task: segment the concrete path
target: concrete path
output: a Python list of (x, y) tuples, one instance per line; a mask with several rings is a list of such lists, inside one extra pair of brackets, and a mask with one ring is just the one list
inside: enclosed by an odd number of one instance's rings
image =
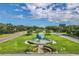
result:
[(25, 34), (27, 32), (24, 31), (22, 32), (18, 32), (10, 35), (10, 36), (2, 38), (0, 38), (0, 43), (13, 39), (19, 36), (21, 36)]
[(79, 43), (79, 39), (78, 39), (68, 36), (63, 35), (59, 33), (52, 33), (54, 34), (67, 39), (77, 43)]
[(44, 53), (43, 49), (43, 45), (38, 45), (38, 53)]

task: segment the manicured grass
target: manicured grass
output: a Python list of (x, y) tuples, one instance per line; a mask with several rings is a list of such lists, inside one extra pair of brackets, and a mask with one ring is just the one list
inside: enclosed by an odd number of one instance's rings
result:
[[(34, 46), (33, 45), (25, 44), (26, 39), (27, 40), (30, 40), (34, 38), (35, 36), (35, 34), (31, 34), (33, 35), (24, 35), (11, 40), (1, 43), (0, 44), (0, 54), (24, 54), (26, 50), (31, 50)], [(59, 54), (79, 54), (79, 44), (71, 41), (67, 39), (63, 38), (53, 34), (49, 34), (51, 35), (46, 35), (46, 38), (53, 40), (57, 42), (56, 44), (51, 44), (51, 47), (53, 47), (57, 50)]]
[(28, 36), (24, 35), (11, 40), (1, 43), (0, 44), (0, 54), (15, 54), (19, 53), (17, 54), (24, 53), (26, 53), (24, 51), (28, 49), (31, 49), (33, 47), (31, 45), (25, 44), (26, 39), (27, 40), (31, 40), (30, 39), (34, 38), (35, 35), (33, 34)]
[(79, 44), (71, 41), (67, 39), (63, 38), (53, 34), (49, 35), (51, 36), (46, 36), (46, 38), (48, 38), (57, 42), (56, 44), (51, 44), (52, 47), (56, 48), (56, 50), (57, 50), (59, 54), (79, 54)]
[(6, 37), (12, 35), (10, 34), (2, 34), (1, 33), (0, 38)]

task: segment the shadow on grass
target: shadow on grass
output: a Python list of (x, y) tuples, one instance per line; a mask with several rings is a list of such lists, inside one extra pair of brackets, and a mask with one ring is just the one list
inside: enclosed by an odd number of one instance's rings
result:
[(31, 36), (33, 34), (25, 34), (25, 36)]

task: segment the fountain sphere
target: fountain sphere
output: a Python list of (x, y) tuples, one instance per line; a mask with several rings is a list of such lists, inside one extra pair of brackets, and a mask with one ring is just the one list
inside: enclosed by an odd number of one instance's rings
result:
[(41, 33), (41, 32), (37, 34), (36, 37), (36, 38), (40, 39), (44, 39), (44, 33)]

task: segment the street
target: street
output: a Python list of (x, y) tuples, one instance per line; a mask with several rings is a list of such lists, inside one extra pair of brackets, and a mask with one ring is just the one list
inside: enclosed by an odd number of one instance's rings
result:
[(19, 36), (21, 36), (25, 34), (26, 34), (24, 30), (23, 32), (18, 32), (10, 35), (10, 36), (2, 38), (0, 38), (0, 43), (13, 39)]

